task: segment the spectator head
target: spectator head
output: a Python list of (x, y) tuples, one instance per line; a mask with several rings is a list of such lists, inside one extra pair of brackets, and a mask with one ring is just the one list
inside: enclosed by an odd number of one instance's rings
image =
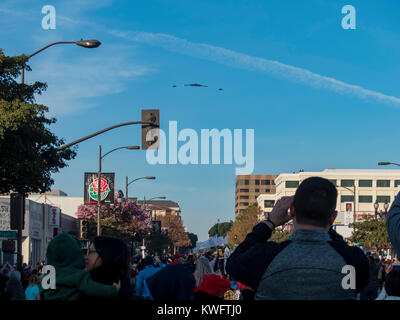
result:
[(338, 213), (335, 211), (337, 198), (337, 192), (336, 188), (329, 180), (319, 177), (312, 177), (304, 180), (300, 185), (296, 191), (291, 208), (292, 215), (294, 213), (296, 223), (299, 224), (329, 229), (333, 223)]
[(38, 284), (39, 280), (38, 282), (38, 277), (35, 275), (31, 275), (29, 278), (29, 285), (34, 285)]
[(109, 236), (102, 235), (95, 238), (93, 242), (93, 248), (96, 253), (92, 257), (98, 256), (97, 262), (90, 271), (88, 267), (87, 270), (91, 272), (92, 277), (94, 274), (100, 283), (110, 283), (112, 281), (117, 282), (122, 279), (128, 274), (129, 264), (129, 258), (128, 249), (125, 243), (120, 239)]
[(400, 297), (400, 268), (395, 268), (390, 271), (386, 277), (385, 282), (385, 290), (388, 295)]
[(174, 264), (176, 265), (168, 265), (149, 278), (145, 280), (152, 296), (156, 300), (172, 301), (191, 300), (195, 286), (195, 279), (190, 269), (183, 265)]
[(212, 274), (213, 273), (212, 270), (209, 260), (205, 257), (201, 257), (197, 260), (196, 265), (194, 275), (196, 282), (196, 287), (200, 286), (203, 280), (203, 277), (206, 275)]
[(143, 260), (145, 266), (152, 265), (154, 264), (154, 260), (152, 256), (148, 255), (147, 255), (144, 260), (144, 262)]

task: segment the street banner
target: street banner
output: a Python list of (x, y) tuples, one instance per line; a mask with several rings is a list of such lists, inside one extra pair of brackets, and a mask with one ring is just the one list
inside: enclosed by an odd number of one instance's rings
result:
[[(96, 205), (98, 202), (98, 173), (91, 172), (91, 173), (86, 172), (84, 175), (84, 205)], [(114, 187), (115, 173), (101, 173), (101, 188), (100, 192), (101, 198), (101, 203), (112, 204), (114, 203)]]
[(345, 225), (349, 225), (349, 224), (353, 223), (354, 213), (354, 203), (352, 202), (345, 202), (345, 208), (344, 219), (344, 223)]
[(56, 207), (50, 207), (49, 214), (49, 221), (48, 226), (53, 227), (59, 227), (60, 225), (60, 208)]

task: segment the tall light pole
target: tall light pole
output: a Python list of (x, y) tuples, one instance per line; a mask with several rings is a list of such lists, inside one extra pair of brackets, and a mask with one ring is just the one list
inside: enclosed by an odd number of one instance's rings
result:
[(149, 176), (137, 178), (128, 183), (128, 176), (126, 176), (126, 191), (125, 196), (126, 194), (126, 199), (128, 202), (128, 186), (132, 183), (138, 180), (145, 179), (153, 180), (157, 178), (153, 176)]
[(27, 56), (27, 58), (21, 71), (21, 84), (24, 84), (24, 75), (25, 63), (33, 56), (39, 53), (52, 46), (60, 44), (73, 44), (86, 48), (96, 48), (100, 46), (101, 42), (97, 40), (82, 40), (78, 41), (74, 41), (70, 42), (71, 41), (55, 42), (50, 44), (42, 48)]
[[(145, 248), (146, 250), (145, 243), (145, 237), (143, 237), (142, 244), (142, 248), (141, 246), (142, 252), (142, 257), (144, 260), (145, 254)], [(144, 197), (143, 207), (146, 213), (147, 213), (147, 204), (145, 196)], [(148, 200), (149, 201), (156, 199), (165, 199), (167, 198), (163, 196), (161, 197), (154, 197)], [(150, 214), (150, 222), (152, 222), (152, 214)]]
[(141, 148), (138, 146), (131, 146), (119, 147), (112, 150), (102, 155), (102, 152), (101, 145), (99, 145), (99, 159), (98, 157), (99, 163), (98, 178), (97, 203), (98, 201), (97, 207), (98, 205), (97, 212), (97, 234), (99, 237), (100, 233), (100, 217), (101, 197), (101, 162), (104, 157), (113, 152), (117, 150), (124, 149), (133, 150), (137, 150)]
[[(52, 43), (33, 53), (27, 56), (22, 68), (21, 73), (21, 84), (24, 84), (24, 75), (25, 65), (28, 60), (33, 56), (41, 52), (51, 46), (59, 44), (75, 44), (83, 47), (90, 48), (95, 48), (101, 45), (101, 42), (97, 40), (80, 40), (82, 41), (70, 42), (58, 42)], [(19, 225), (17, 229), (17, 266), (18, 270), (22, 271), (22, 225)], [(20, 214), (19, 212), (20, 217), (20, 221), (23, 221), (23, 216), (25, 213), (25, 203), (24, 200)], [(25, 195), (20, 195), (23, 196), (25, 200)]]

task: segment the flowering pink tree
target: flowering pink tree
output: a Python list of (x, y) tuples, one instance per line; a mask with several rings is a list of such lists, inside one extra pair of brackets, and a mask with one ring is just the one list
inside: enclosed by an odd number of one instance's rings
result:
[[(102, 234), (113, 235), (123, 239), (130, 240), (132, 239), (137, 241), (148, 235), (151, 231), (151, 220), (150, 216), (133, 202), (128, 202), (123, 200), (121, 203), (115, 202), (114, 204), (101, 206), (100, 215), (101, 220)], [(93, 226), (97, 220), (97, 205), (80, 205), (76, 213), (77, 217), (80, 219), (84, 218), (89, 220)], [(115, 199), (117, 199), (117, 195), (116, 193)]]

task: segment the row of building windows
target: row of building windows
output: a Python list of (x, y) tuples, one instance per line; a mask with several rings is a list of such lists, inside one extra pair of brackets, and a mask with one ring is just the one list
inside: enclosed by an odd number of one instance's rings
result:
[[(376, 180), (376, 187), (391, 187), (391, 180)], [(343, 179), (345, 180), (340, 180), (340, 186), (343, 187), (354, 187), (355, 183), (355, 180), (351, 180)], [(358, 187), (372, 187), (373, 183), (373, 180), (358, 180)], [(297, 188), (299, 185), (299, 181), (285, 181), (285, 187), (288, 188)], [(398, 187), (400, 184), (400, 180), (394, 180), (394, 187)], [(329, 180), (331, 182), (336, 186), (337, 186), (337, 180), (331, 180), (333, 179)]]
[[(246, 179), (244, 180), (239, 180), (239, 183), (241, 185), (275, 185), (274, 180), (250, 180)], [(238, 184), (238, 183), (236, 183), (236, 187)]]
[(257, 192), (255, 193), (260, 192), (271, 192), (271, 189), (251, 189), (253, 190), (247, 189), (239, 189), (239, 192), (246, 192), (244, 193), (253, 192)]
[[(372, 203), (373, 201), (373, 197), (369, 195), (359, 195), (358, 200), (359, 203)], [(377, 196), (376, 199), (378, 203), (382, 203), (386, 202), (390, 203), (391, 199), (391, 197), (389, 196)], [(342, 195), (341, 198), (341, 202), (353, 202), (354, 200), (354, 196), (352, 195)]]

